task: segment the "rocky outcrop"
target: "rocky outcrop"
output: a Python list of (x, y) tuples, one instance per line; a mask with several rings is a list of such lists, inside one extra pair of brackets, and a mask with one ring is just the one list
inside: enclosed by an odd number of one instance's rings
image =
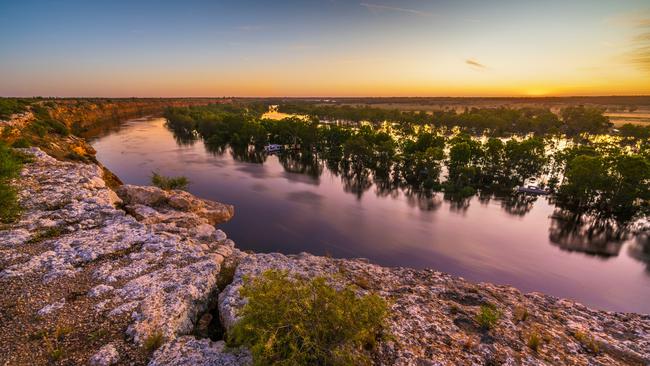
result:
[[(380, 346), (374, 362), (386, 365), (650, 365), (650, 316), (597, 311), (571, 301), (559, 299), (538, 293), (524, 294), (512, 287), (470, 283), (462, 279), (431, 270), (417, 270), (405, 268), (385, 268), (359, 260), (347, 260), (313, 256), (305, 253), (295, 256), (275, 254), (242, 254), (233, 281), (219, 296), (219, 308), (223, 324), (227, 329), (237, 322), (237, 312), (246, 302), (239, 294), (245, 276), (256, 276), (268, 269), (282, 269), (307, 278), (322, 276), (335, 285), (351, 284), (357, 287), (360, 294), (374, 292), (388, 300), (391, 305), (389, 326), (392, 336)], [(502, 314), (494, 329), (482, 329), (475, 318), (482, 307), (489, 304)], [(535, 336), (541, 344), (535, 349), (531, 340)]]
[[(143, 222), (150, 224), (165, 224), (166, 229), (173, 225), (188, 228), (196, 228), (205, 225), (213, 225), (227, 221), (234, 215), (234, 206), (197, 198), (191, 194), (180, 190), (166, 191), (154, 187), (127, 185), (123, 185), (116, 191), (123, 200), (127, 211)], [(210, 231), (207, 226), (200, 229)]]
[[(102, 177), (102, 171), (97, 165), (58, 161), (35, 148), (26, 151), (34, 160), (25, 167), (20, 180), (20, 201), (25, 210), (21, 220), (0, 232), (0, 287), (17, 289), (3, 296), (3, 306), (21, 302), (24, 295), (32, 292), (30, 288), (17, 288), (27, 277), (42, 296), (38, 299), (31, 298), (25, 309), (25, 324), (30, 322), (29, 317), (38, 316), (45, 327), (74, 315), (83, 327), (93, 328), (95, 324), (105, 322), (123, 328), (129, 341), (120, 340), (120, 347), (138, 348), (157, 337), (165, 341), (192, 332), (194, 324), (216, 294), (218, 277), (223, 259), (232, 253), (234, 245), (215, 225), (232, 218), (233, 206), (202, 200), (182, 191), (166, 192), (154, 187), (123, 186), (117, 194), (107, 187)], [(22, 340), (14, 339), (10, 346), (20, 348)], [(20, 357), (22, 350), (14, 350), (9, 357)], [(118, 206), (134, 212), (135, 216), (130, 215)], [(0, 339), (8, 340), (3, 330)], [(10, 321), (20, 321), (19, 317)]]
[[(22, 113), (12, 115), (6, 120), (0, 120), (0, 134), (5, 134), (5, 131), (9, 131), (13, 133), (18, 133), (22, 129), (35, 118), (31, 111), (27, 111)], [(12, 136), (7, 136), (8, 139)]]
[(201, 105), (205, 105), (211, 103), (220, 103), (229, 102), (229, 99), (215, 98), (138, 98), (134, 99), (65, 99), (57, 100), (54, 107), (50, 111), (51, 116), (56, 119), (61, 121), (70, 127), (76, 130), (81, 129), (100, 128), (102, 123), (113, 121), (119, 122), (131, 118), (135, 118), (157, 113), (161, 113), (168, 107), (177, 107)]

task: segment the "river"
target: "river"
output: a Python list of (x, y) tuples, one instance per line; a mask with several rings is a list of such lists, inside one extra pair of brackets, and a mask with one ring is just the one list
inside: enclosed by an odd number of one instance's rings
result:
[(133, 119), (91, 138), (92, 145), (97, 151), (97, 158), (126, 183), (148, 185), (152, 171), (167, 175), (185, 175), (191, 182), (188, 190), (197, 196), (235, 205), (235, 218), (220, 226), (240, 249), (261, 252), (299, 253), (303, 251), (336, 257), (362, 257), (381, 265), (436, 269), (477, 282), (489, 282), (514, 286), (524, 291), (538, 291), (559, 297), (571, 298), (598, 309), (650, 313), (650, 252), (647, 238), (633, 237), (621, 239), (569, 227), (552, 218), (555, 208), (544, 198), (517, 204), (507, 200), (473, 198), (461, 206), (443, 199), (442, 194), (423, 198), (397, 190), (387, 191), (368, 182), (337, 176), (325, 166), (305, 167), (298, 162), (282, 160), (277, 156), (268, 156), (263, 164), (246, 162), (234, 158), (228, 150), (219, 155), (207, 151), (201, 140), (190, 143), (178, 143), (162, 118)]

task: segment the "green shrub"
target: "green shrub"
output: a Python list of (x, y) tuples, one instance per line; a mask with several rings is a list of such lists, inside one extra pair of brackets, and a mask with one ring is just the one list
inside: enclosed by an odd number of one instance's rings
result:
[(183, 176), (171, 177), (167, 177), (159, 174), (153, 171), (151, 179), (152, 184), (157, 187), (166, 190), (173, 190), (175, 189), (186, 190), (189, 184), (189, 180)]
[(600, 350), (598, 343), (593, 336), (586, 332), (577, 330), (573, 334), (574, 338), (588, 351), (594, 354), (599, 354)]
[(522, 322), (526, 321), (529, 316), (528, 309), (524, 306), (516, 306), (513, 315), (514, 320), (517, 322)]
[(31, 145), (30, 141), (26, 138), (25, 139), (24, 137), (17, 140), (12, 143), (12, 147), (17, 148), (27, 148), (31, 146)]
[(52, 118), (47, 108), (39, 105), (32, 105), (32, 111), (36, 119), (29, 125), (29, 129), (38, 136), (43, 137), (48, 133), (55, 133), (64, 136), (70, 135), (70, 131), (67, 125), (60, 121)]
[(30, 103), (30, 101), (22, 99), (8, 98), (0, 98), (0, 119), (8, 119), (12, 114), (21, 113), (25, 111)]
[(477, 314), (475, 319), (479, 326), (485, 330), (489, 330), (494, 328), (498, 322), (501, 316), (501, 313), (494, 305), (488, 304), (486, 305), (481, 305), (480, 310)]
[(164, 342), (164, 337), (161, 331), (157, 330), (150, 334), (144, 341), (143, 346), (146, 351), (150, 353), (154, 351), (160, 347)]
[(43, 137), (48, 133), (55, 133), (64, 136), (66, 136), (70, 134), (69, 128), (63, 123), (59, 121), (53, 119), (49, 118), (43, 119), (37, 119), (32, 122), (29, 126), (32, 132), (41, 137)]
[(18, 195), (16, 189), (10, 184), (11, 180), (18, 177), (26, 158), (16, 152), (10, 148), (4, 143), (0, 141), (0, 222), (6, 223), (14, 221), (19, 215), (21, 211), (18, 201)]
[(534, 330), (528, 334), (527, 339), (527, 346), (532, 350), (536, 352), (537, 352), (541, 344), (541, 338), (538, 332)]
[(4, 223), (8, 223), (13, 222), (19, 217), (22, 210), (18, 202), (18, 196), (15, 188), (11, 186), (6, 182), (0, 181), (0, 222)]
[(270, 270), (255, 279), (247, 279), (240, 293), (249, 300), (240, 313), (241, 318), (228, 336), (228, 344), (232, 346), (244, 345), (250, 348), (256, 365), (354, 365), (370, 363), (369, 351), (373, 350), (378, 342), (384, 335), (384, 326), (388, 313), (388, 305), (382, 298), (376, 295), (357, 296), (352, 286), (347, 286), (341, 289), (334, 289), (321, 277), (312, 279), (294, 278), (284, 271)]

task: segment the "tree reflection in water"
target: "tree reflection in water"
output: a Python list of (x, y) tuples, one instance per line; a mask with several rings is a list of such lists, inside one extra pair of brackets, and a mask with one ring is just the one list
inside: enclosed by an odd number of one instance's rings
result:
[(630, 238), (630, 231), (626, 225), (618, 224), (609, 220), (600, 220), (583, 215), (557, 210), (552, 217), (551, 224), (549, 230), (549, 238), (551, 242), (562, 250), (571, 251), (575, 251), (606, 258), (618, 255), (624, 242)]
[(439, 195), (435, 192), (431, 190), (413, 189), (405, 188), (404, 193), (408, 204), (412, 207), (417, 207), (421, 210), (426, 211), (432, 211), (436, 210), (440, 208), (442, 204), (442, 200)]
[(216, 156), (220, 156), (224, 154), (229, 146), (227, 144), (223, 144), (209, 143), (205, 142), (207, 143), (204, 143), (205, 149), (210, 153)]
[(180, 146), (191, 146), (195, 144), (198, 140), (199, 139), (197, 133), (194, 131), (188, 131), (180, 130), (182, 131), (175, 132), (173, 135), (176, 143)]
[(304, 152), (297, 150), (289, 151), (278, 155), (278, 160), (286, 172), (291, 173), (303, 174), (318, 180), (321, 175), (323, 170), (323, 166), (317, 155), (311, 152)]
[[(287, 174), (288, 179), (296, 180), (301, 175), (310, 178), (310, 182), (317, 184), (324, 170), (340, 178), (345, 192), (353, 194), (359, 201), (374, 185), (374, 194), (379, 197), (390, 197), (395, 198), (403, 193), (408, 205), (424, 211), (433, 211), (439, 209), (447, 201), (452, 212), (463, 213), (467, 211), (474, 196), (482, 204), (487, 204), (492, 200), (496, 200), (504, 211), (510, 215), (523, 217), (532, 210), (539, 197), (515, 193), (513, 184), (494, 184), (484, 185), (476, 191), (470, 190), (446, 190), (439, 180), (441, 166), (439, 161), (428, 162), (424, 167), (399, 161), (393, 163), (367, 155), (351, 154), (337, 147), (330, 147), (317, 152), (309, 150), (291, 150), (278, 154), (278, 160)], [(627, 251), (630, 256), (647, 264), (647, 270), (650, 275), (650, 243), (648, 231), (636, 235), (629, 228), (629, 223), (618, 223), (612, 219), (596, 219), (592, 217), (575, 213), (567, 209), (557, 208), (552, 218), (549, 230), (549, 241), (564, 251), (579, 252), (604, 258), (618, 256), (623, 244), (634, 236), (636, 241), (630, 244)], [(260, 147), (250, 146), (237, 146), (206, 141), (206, 149), (212, 154), (221, 155), (229, 150), (234, 160), (262, 165), (268, 156)], [(191, 145), (197, 141), (197, 133), (181, 130), (173, 130), (176, 141), (179, 145)]]
[(532, 210), (536, 201), (538, 200), (538, 196), (521, 194), (511, 194), (500, 199), (501, 203), (501, 207), (510, 215), (523, 217)]
[(343, 160), (341, 167), (341, 178), (343, 185), (344, 191), (354, 194), (357, 199), (361, 199), (362, 195), (371, 188), (373, 184), (370, 170), (358, 162), (351, 162), (347, 160)]
[(646, 231), (637, 234), (635, 238), (635, 242), (628, 247), (628, 252), (629, 256), (633, 258), (646, 264), (646, 273), (650, 276), (650, 231), (646, 230)]

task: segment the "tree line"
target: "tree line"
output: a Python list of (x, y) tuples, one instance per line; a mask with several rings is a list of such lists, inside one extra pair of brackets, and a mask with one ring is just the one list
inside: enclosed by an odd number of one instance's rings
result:
[(440, 110), (429, 113), (422, 111), (402, 111), (395, 109), (384, 109), (365, 106), (334, 105), (307, 103), (279, 104), (279, 111), (291, 114), (305, 115), (323, 121), (343, 121), (356, 122), (367, 121), (375, 124), (385, 122), (393, 122), (412, 125), (434, 125), (438, 127), (459, 128), (469, 133), (479, 135), (488, 134), (492, 136), (508, 136), (514, 134), (534, 134), (538, 135), (559, 134), (574, 136), (584, 133), (598, 134), (608, 132), (611, 126), (608, 117), (604, 116), (605, 108), (578, 106), (573, 106), (562, 109), (559, 116), (545, 108), (467, 108), (459, 114), (454, 110)]
[[(319, 123), (319, 119), (286, 118), (278, 121), (263, 119), (264, 105), (218, 105), (168, 109), (165, 114), (169, 126), (179, 138), (189, 140), (202, 138), (211, 151), (222, 152), (229, 146), (237, 159), (262, 163), (266, 157), (261, 148), (270, 143), (289, 146), (295, 149), (280, 156), (280, 161), (288, 169), (308, 174), (320, 174), (319, 164), (326, 164), (329, 169), (343, 178), (346, 190), (360, 194), (375, 184), (378, 189), (388, 192), (400, 189), (419, 195), (442, 190), (444, 197), (462, 206), (473, 196), (512, 195), (514, 188), (525, 183), (527, 179), (546, 175), (550, 177), (545, 183), (555, 193), (553, 199), (557, 206), (575, 213), (593, 215), (603, 219), (626, 223), (649, 213), (650, 149), (647, 140), (629, 136), (624, 139), (599, 141), (581, 133), (572, 140), (563, 140), (555, 135), (502, 138), (491, 136), (477, 138), (464, 129), (451, 134), (447, 125), (399, 123), (368, 123), (351, 126)], [(601, 114), (579, 107), (563, 110), (565, 122), (577, 131), (584, 131), (585, 126), (598, 132), (606, 123)], [(496, 110), (495, 114), (511, 120), (527, 112), (520, 110)], [(567, 148), (556, 148), (562, 140), (569, 144)], [(493, 112), (478, 111), (473, 114), (489, 115)], [(543, 118), (552, 119), (548, 114), (537, 114)], [(525, 199), (514, 203), (527, 204)]]

